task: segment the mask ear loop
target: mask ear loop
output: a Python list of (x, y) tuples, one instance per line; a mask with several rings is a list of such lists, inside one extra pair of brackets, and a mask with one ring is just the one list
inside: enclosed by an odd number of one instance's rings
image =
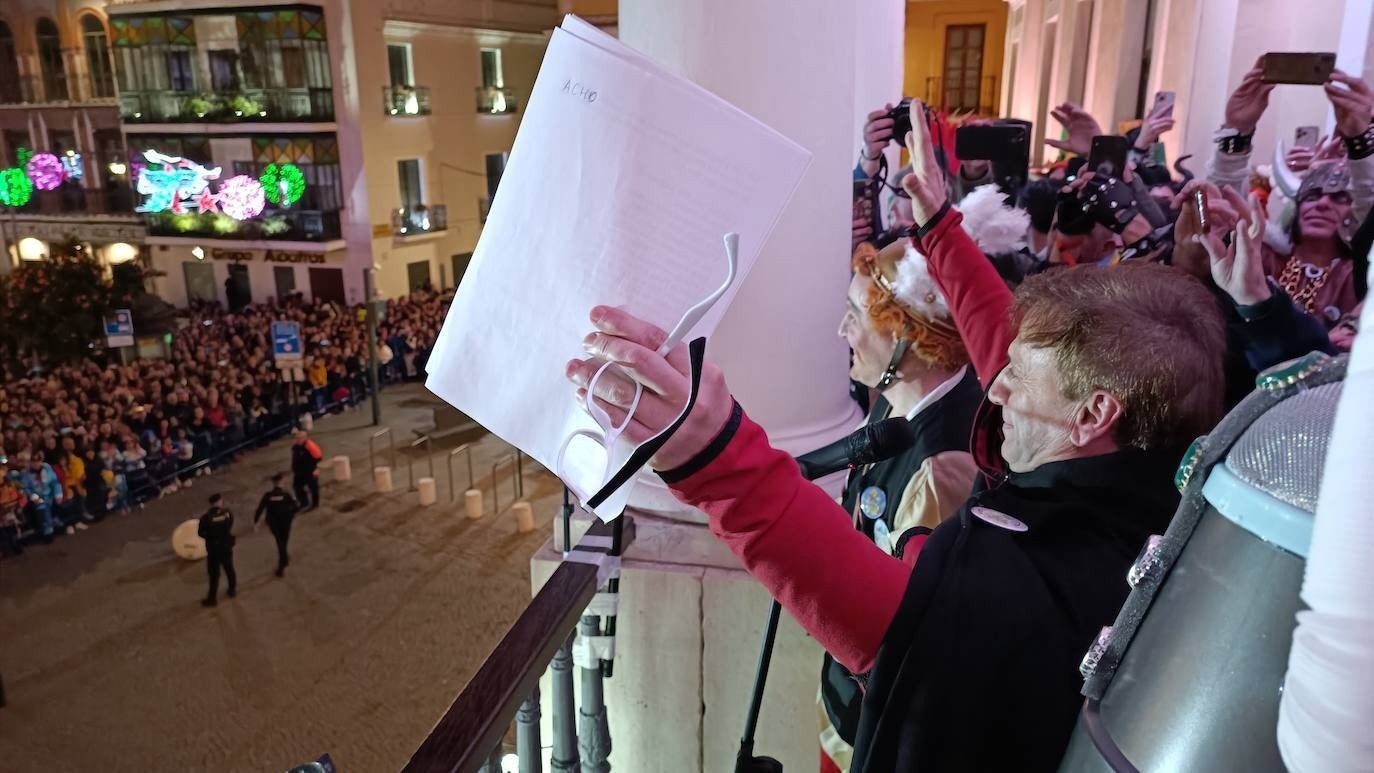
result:
[[(602, 431), (598, 434), (590, 430), (577, 430), (571, 434), (560, 449), (556, 464), (560, 474), (564, 471), (563, 460), (572, 441), (579, 436), (588, 438), (600, 443), (606, 450), (607, 465), (609, 465), (614, 445), (631, 421), (643, 394), (643, 385), (631, 379), (635, 389), (631, 404), (623, 421), (617, 426), (609, 416), (595, 401), (595, 388), (603, 374), (616, 363), (608, 362), (600, 367), (589, 382), (584, 402), (587, 409)], [(727, 275), (722, 284), (704, 299), (687, 310), (657, 350), (658, 354), (665, 355), (677, 346), (733, 284), (737, 278), (739, 235), (731, 231), (723, 237), (727, 260)], [(616, 475), (590, 500), (584, 500), (588, 507), (596, 507), (631, 476), (626, 476), (618, 483), (611, 485), (628, 470), (631, 475), (646, 463), (667, 440), (680, 424), (695, 401), (695, 389), (700, 377), (700, 362), (694, 365), (697, 372), (693, 374), (693, 391), (689, 398), (687, 407), (676, 423), (636, 451)], [(659, 441), (647, 455), (640, 453), (654, 441)], [(705, 338), (693, 342), (694, 349), (698, 344), (704, 352)], [(603, 469), (603, 479), (608, 471)]]
[(884, 391), (898, 380), (898, 368), (910, 348), (911, 340), (903, 338), (898, 340), (895, 349), (887, 367), (875, 388), (880, 392)]

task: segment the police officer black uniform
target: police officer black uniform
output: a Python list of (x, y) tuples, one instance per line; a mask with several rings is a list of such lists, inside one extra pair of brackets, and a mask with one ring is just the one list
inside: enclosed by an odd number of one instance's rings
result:
[(254, 526), (255, 530), (265, 512), (268, 526), (276, 542), (278, 554), (278, 565), (275, 571), (276, 577), (282, 577), (289, 562), (287, 547), (294, 515), (299, 511), (299, 505), (295, 498), (281, 486), (283, 475), (279, 473), (272, 476), (273, 488), (262, 497), (254, 515)]
[(222, 498), (220, 494), (214, 494), (209, 499), (210, 509), (199, 519), (198, 534), (205, 542), (207, 553), (207, 566), (209, 577), (209, 588), (207, 597), (202, 601), (202, 606), (211, 607), (216, 605), (220, 572), (222, 568), (227, 577), (228, 584), (227, 595), (231, 598), (236, 597), (236, 576), (232, 555), (235, 539), (232, 533), (233, 523), (233, 516), (231, 511), (221, 506)]

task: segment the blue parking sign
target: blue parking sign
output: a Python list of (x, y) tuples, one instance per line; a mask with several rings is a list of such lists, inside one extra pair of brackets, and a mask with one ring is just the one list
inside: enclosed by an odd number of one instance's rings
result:
[(272, 326), (273, 351), (274, 359), (280, 362), (301, 360), (303, 356), (299, 324), (293, 321), (273, 321)]
[(132, 316), (131, 311), (127, 309), (115, 310), (115, 318), (103, 320), (107, 339), (107, 345), (113, 347), (134, 346)]

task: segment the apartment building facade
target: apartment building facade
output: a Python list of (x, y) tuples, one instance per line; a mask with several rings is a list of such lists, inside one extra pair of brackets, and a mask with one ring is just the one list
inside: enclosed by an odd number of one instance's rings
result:
[[(379, 0), (229, 4), (219, 0), (131, 2), (58, 0), (47, 13), (11, 14), (0, 8), (0, 139), (9, 164), (34, 151), (52, 153), (63, 165), (80, 166), (81, 189), (65, 178), (58, 191), (35, 192), (34, 201), (8, 213), (22, 225), (11, 240), (11, 261), (44, 258), (49, 244), (74, 234), (92, 245), (109, 265), (139, 258), (157, 271), (154, 290), (175, 306), (214, 300), (233, 307), (293, 292), (348, 303), (363, 301), (365, 273), (373, 269), (379, 294), (392, 297), (423, 286), (454, 286), (473, 251), (556, 17), (555, 3)], [(25, 222), (52, 213), (71, 220), (43, 229)], [(125, 231), (107, 233), (111, 218)], [(58, 43), (45, 36), (51, 20)]]
[(0, 195), (0, 275), (26, 261), (45, 260), (56, 246), (73, 238), (113, 269), (145, 256), (144, 227), (136, 212), (118, 113), (107, 18), (99, 0), (8, 0), (0, 6), (0, 175), (4, 176), (4, 195)]

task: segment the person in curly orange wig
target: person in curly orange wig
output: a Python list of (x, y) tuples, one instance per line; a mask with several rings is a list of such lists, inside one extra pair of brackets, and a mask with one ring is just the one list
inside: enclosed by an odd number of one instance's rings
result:
[[(982, 393), (944, 299), (926, 267), (925, 259), (904, 238), (880, 250), (863, 243), (852, 256), (853, 276), (847, 293), (847, 309), (839, 330), (852, 349), (851, 377), (879, 392), (865, 422), (873, 423), (897, 416), (909, 421), (916, 439), (913, 447), (898, 456), (851, 470), (841, 500), (857, 526), (883, 550), (900, 558), (911, 538), (928, 532), (952, 515), (972, 489), (978, 469), (967, 447), (973, 421)], [(861, 695), (851, 688), (855, 680), (829, 655), (824, 662), (819, 704), (821, 749), (839, 769), (848, 769)]]

